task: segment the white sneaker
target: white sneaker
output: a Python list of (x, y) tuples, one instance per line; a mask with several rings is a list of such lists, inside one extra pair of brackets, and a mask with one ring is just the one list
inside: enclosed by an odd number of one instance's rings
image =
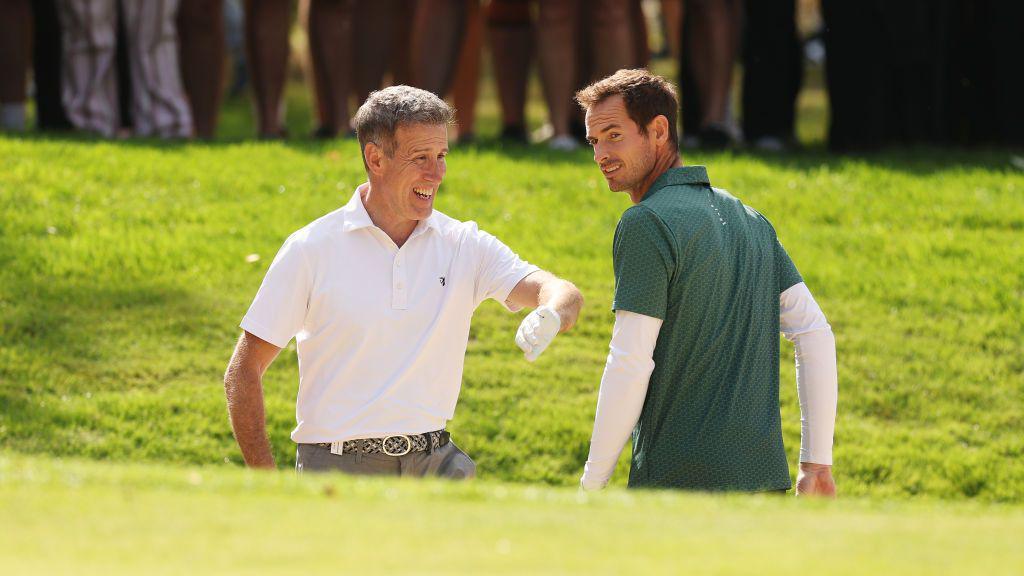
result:
[(562, 135), (554, 137), (548, 141), (548, 146), (551, 150), (562, 151), (573, 151), (578, 149), (580, 145), (576, 139), (568, 135)]

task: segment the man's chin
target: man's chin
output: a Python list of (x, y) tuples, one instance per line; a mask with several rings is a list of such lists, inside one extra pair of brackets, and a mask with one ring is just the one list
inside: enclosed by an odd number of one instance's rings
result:
[(628, 185), (624, 184), (620, 182), (612, 181), (608, 181), (609, 190), (613, 192), (627, 192), (632, 188)]

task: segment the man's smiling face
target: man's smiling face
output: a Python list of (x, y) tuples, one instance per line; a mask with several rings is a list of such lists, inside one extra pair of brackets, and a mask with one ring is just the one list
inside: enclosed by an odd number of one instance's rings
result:
[(654, 167), (656, 146), (649, 134), (641, 134), (639, 126), (630, 118), (622, 96), (616, 95), (607, 98), (589, 108), (586, 114), (587, 141), (594, 148), (594, 158), (606, 179), (611, 191), (631, 191), (638, 187)]
[(447, 127), (443, 124), (412, 124), (398, 126), (394, 136), (394, 152), (389, 156), (385, 155), (381, 163), (381, 182), (385, 195), (385, 204), (392, 217), (405, 221), (417, 221), (426, 219), (431, 215), (435, 197), (446, 172), (446, 157), (448, 150)]

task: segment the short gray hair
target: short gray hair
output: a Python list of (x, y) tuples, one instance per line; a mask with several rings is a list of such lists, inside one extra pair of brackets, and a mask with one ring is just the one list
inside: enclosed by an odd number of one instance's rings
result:
[(406, 85), (396, 85), (372, 92), (356, 113), (353, 121), (360, 147), (361, 152), (365, 151), (366, 145), (371, 142), (382, 148), (386, 155), (391, 156), (395, 150), (395, 133), (400, 126), (411, 124), (444, 125), (453, 124), (455, 117), (454, 110), (443, 100), (431, 92)]

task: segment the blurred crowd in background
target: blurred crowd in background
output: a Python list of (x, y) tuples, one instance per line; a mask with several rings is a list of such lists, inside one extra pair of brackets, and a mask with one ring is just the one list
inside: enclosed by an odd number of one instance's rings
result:
[[(670, 58), (682, 98), (683, 146), (719, 149), (743, 145), (762, 150), (785, 150), (799, 145), (795, 132), (798, 97), (808, 60), (824, 64), (830, 116), (828, 138), (832, 150), (866, 150), (894, 144), (934, 144), (1024, 146), (1024, 2), (1009, 0), (683, 0), (298, 0), (189, 0), (0, 0), (0, 130), (26, 130), (26, 102), (34, 99), (36, 127), (41, 130), (79, 130), (110, 137), (214, 138), (225, 88), (229, 95), (251, 92), (258, 138), (286, 138), (284, 105), (293, 27), (297, 20), (308, 43), (303, 60), (315, 103), (315, 138), (350, 136), (350, 116), (371, 91), (390, 84), (412, 84), (451, 99), (459, 114), (458, 142), (473, 141), (484, 54), (489, 54), (500, 107), (502, 140), (525, 143), (542, 139), (551, 149), (572, 150), (583, 144), (584, 127), (573, 97), (574, 91), (621, 68), (647, 67), (654, 58)], [(528, 82), (536, 65), (549, 120), (545, 130), (529, 134), (526, 119)]]

